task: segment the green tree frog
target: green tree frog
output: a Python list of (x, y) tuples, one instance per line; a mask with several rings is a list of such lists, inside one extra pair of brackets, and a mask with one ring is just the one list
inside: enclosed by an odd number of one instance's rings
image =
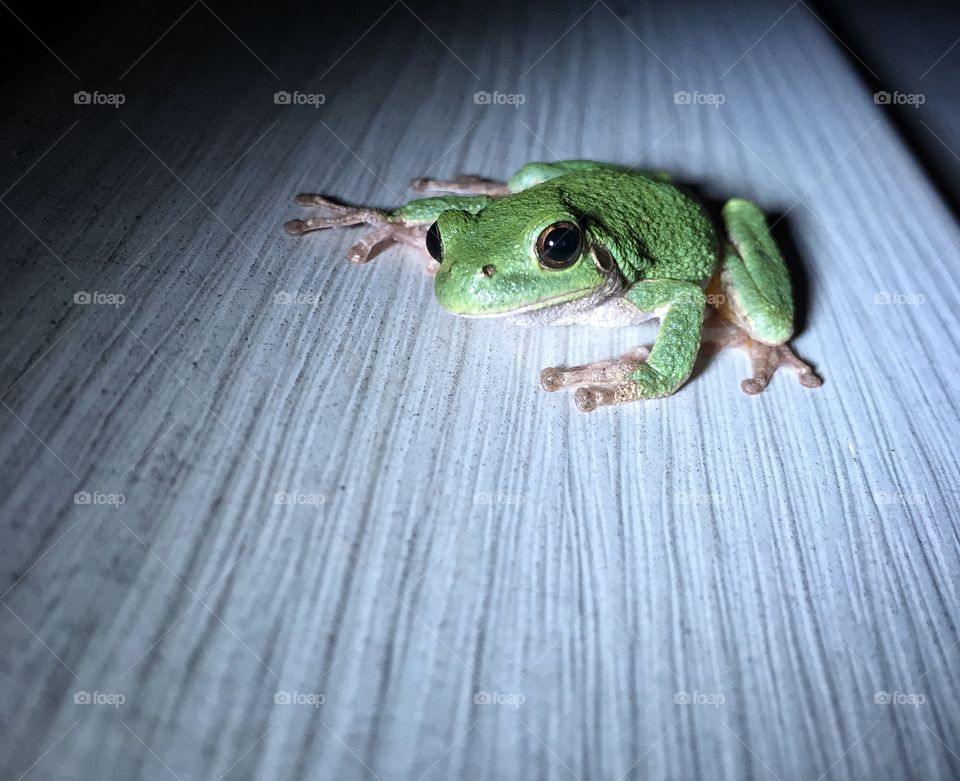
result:
[(751, 357), (753, 375), (740, 384), (748, 395), (762, 391), (779, 365), (795, 370), (802, 386), (817, 387), (823, 382), (787, 343), (794, 331), (794, 307), (789, 273), (759, 208), (746, 200), (732, 198), (721, 208), (721, 226), (716, 226), (700, 203), (663, 173), (638, 171), (612, 164), (578, 160), (526, 164), (504, 183), (470, 176), (448, 181), (415, 179), (412, 188), (447, 194), (415, 199), (394, 210), (349, 206), (319, 195), (299, 194), (296, 204), (322, 208), (318, 215), (284, 224), (292, 236), (322, 229), (366, 224), (374, 228), (348, 250), (348, 261), (365, 264), (380, 245), (400, 242), (426, 251), (438, 302), (451, 313), (471, 317), (502, 317), (519, 324), (542, 325), (586, 324), (622, 327), (659, 319), (659, 331), (653, 345), (636, 348), (621, 357), (569, 368), (545, 368), (540, 383), (548, 391), (575, 387), (574, 399), (581, 412), (634, 400), (670, 396), (690, 377), (701, 344), (705, 319), (722, 324), (721, 344), (742, 347)]

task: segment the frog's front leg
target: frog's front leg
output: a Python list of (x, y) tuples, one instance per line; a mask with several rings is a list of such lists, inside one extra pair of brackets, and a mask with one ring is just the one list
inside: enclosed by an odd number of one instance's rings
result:
[[(417, 248), (427, 255), (425, 240), (429, 226), (435, 222), (440, 213), (449, 209), (458, 209), (475, 213), (493, 200), (488, 196), (450, 196), (416, 199), (394, 210), (388, 210), (343, 204), (321, 195), (301, 194), (294, 199), (297, 205), (319, 207), (324, 213), (304, 219), (294, 219), (285, 223), (284, 228), (290, 235), (299, 236), (309, 232), (331, 228), (340, 228), (366, 225), (375, 228), (347, 250), (347, 261), (359, 264), (369, 262), (376, 248), (385, 243), (398, 243)], [(427, 272), (435, 273), (440, 265), (428, 256)]]
[(540, 377), (541, 385), (546, 390), (552, 392), (566, 387), (602, 384), (610, 384), (626, 380), (633, 371), (649, 357), (651, 345), (644, 345), (633, 348), (620, 357), (562, 369), (553, 367), (542, 369)]
[(548, 368), (541, 373), (541, 384), (549, 391), (573, 385), (578, 386), (574, 400), (581, 411), (588, 412), (602, 406), (642, 399), (650, 399), (669, 395), (676, 391), (689, 377), (699, 350), (706, 298), (702, 289), (695, 283), (671, 280), (647, 280), (634, 284), (624, 296), (643, 312), (656, 312), (661, 320), (660, 329), (652, 349), (638, 348), (617, 359), (566, 369)]
[(407, 225), (395, 220), (391, 220), (388, 212), (368, 207), (356, 207), (338, 203), (322, 196), (314, 194), (300, 194), (294, 200), (298, 205), (319, 207), (327, 213), (303, 219), (294, 219), (285, 223), (284, 228), (290, 235), (299, 236), (309, 232), (326, 229), (367, 225), (377, 228), (364, 236), (347, 251), (347, 259), (354, 263), (366, 263), (377, 246), (385, 242), (403, 243), (412, 246), (423, 246), (424, 233), (415, 226)]

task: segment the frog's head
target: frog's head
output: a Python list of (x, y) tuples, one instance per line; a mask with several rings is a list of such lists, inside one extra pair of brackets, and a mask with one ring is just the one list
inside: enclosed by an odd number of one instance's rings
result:
[(615, 272), (611, 256), (592, 244), (585, 221), (563, 203), (562, 193), (554, 189), (539, 187), (498, 200), (475, 214), (459, 210), (443, 211), (427, 233), (427, 250), (441, 264), (435, 279), (435, 293), (441, 305), (454, 314), (470, 316), (492, 316), (513, 315), (565, 304), (588, 296), (605, 287)]

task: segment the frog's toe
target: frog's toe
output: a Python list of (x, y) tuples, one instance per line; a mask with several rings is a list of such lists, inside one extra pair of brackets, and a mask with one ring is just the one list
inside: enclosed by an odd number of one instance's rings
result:
[(574, 395), (574, 400), (578, 409), (582, 412), (590, 412), (600, 407), (616, 405), (649, 397), (641, 386), (631, 380), (604, 385), (585, 385), (578, 388)]
[(384, 226), (365, 235), (347, 250), (346, 257), (349, 262), (357, 264), (362, 264), (368, 262), (372, 257), (377, 246), (382, 244), (387, 241), (391, 240), (393, 232), (391, 226)]
[(756, 395), (762, 392), (766, 386), (767, 382), (766, 378), (753, 377), (742, 381), (741, 384), (741, 389), (749, 395)]
[(578, 388), (575, 394), (574, 398), (577, 408), (582, 412), (590, 412), (601, 406), (608, 406), (616, 403), (616, 394), (613, 388), (598, 386), (586, 386)]
[(284, 223), (284, 230), (290, 235), (295, 236), (299, 236), (308, 231), (305, 221), (300, 219), (293, 219)]
[(559, 369), (550, 367), (542, 370), (540, 376), (540, 382), (542, 387), (545, 391), (552, 392), (562, 389), (564, 387), (563, 372)]

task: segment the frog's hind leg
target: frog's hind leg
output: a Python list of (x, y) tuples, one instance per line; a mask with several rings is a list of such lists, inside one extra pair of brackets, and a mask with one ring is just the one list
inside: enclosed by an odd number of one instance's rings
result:
[(507, 195), (509, 191), (507, 183), (471, 175), (462, 175), (447, 181), (423, 177), (413, 179), (410, 184), (411, 189), (419, 191), (443, 192), (462, 195), (475, 195), (502, 196)]
[(752, 203), (739, 199), (732, 199), (723, 207), (722, 214), (728, 240), (718, 277), (708, 289), (708, 300), (712, 297), (720, 318), (734, 327), (719, 339), (719, 346), (736, 346), (746, 350), (751, 358), (753, 376), (741, 382), (741, 389), (752, 396), (760, 393), (780, 366), (794, 369), (802, 386), (813, 388), (823, 383), (810, 366), (795, 354), (788, 343), (794, 329), (792, 292), (787, 267), (767, 227), (762, 212)]

